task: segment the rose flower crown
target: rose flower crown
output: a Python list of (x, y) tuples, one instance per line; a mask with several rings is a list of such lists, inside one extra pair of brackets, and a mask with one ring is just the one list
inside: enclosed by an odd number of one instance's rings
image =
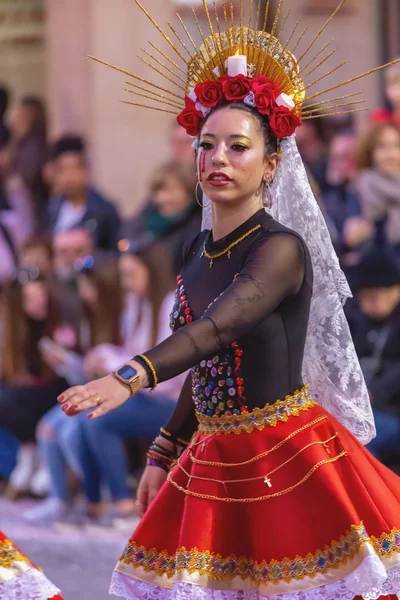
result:
[[(278, 139), (291, 136), (303, 120), (327, 116), (357, 112), (368, 109), (355, 107), (363, 102), (359, 92), (336, 97), (328, 100), (320, 99), (326, 94), (397, 62), (397, 60), (317, 92), (309, 94), (309, 90), (346, 64), (346, 60), (327, 72), (322, 67), (337, 52), (338, 48), (331, 49), (332, 40), (311, 55), (311, 51), (346, 0), (341, 0), (332, 14), (308, 44), (297, 60), (294, 54), (306, 36), (308, 26), (298, 35), (299, 20), (283, 44), (284, 32), (290, 10), (283, 16), (283, 5), (285, 0), (279, 0), (271, 31), (266, 31), (270, 4), (267, 0), (264, 12), (261, 16), (262, 0), (258, 0), (257, 9), (254, 0), (239, 0), (240, 22), (236, 24), (233, 0), (220, 0), (222, 18), (219, 13), (216, 0), (212, 0), (213, 9), (209, 8), (210, 0), (202, 0), (204, 15), (209, 27), (209, 37), (204, 36), (197, 13), (192, 9), (195, 24), (202, 41), (198, 49), (190, 32), (181, 16), (176, 15), (183, 31), (181, 35), (172, 24), (168, 23), (165, 31), (156, 22), (139, 0), (134, 0), (173, 50), (175, 57), (171, 58), (150, 41), (149, 46), (154, 53), (142, 48), (143, 56), (137, 57), (152, 70), (168, 82), (168, 87), (136, 75), (91, 56), (95, 60), (129, 76), (133, 81), (127, 81), (127, 92), (146, 99), (154, 104), (123, 101), (136, 106), (176, 114), (178, 122), (190, 136), (197, 136), (204, 120), (211, 109), (227, 102), (242, 102), (255, 108), (259, 113), (268, 115), (272, 134)], [(244, 24), (244, 3), (248, 6), (249, 16), (247, 25)], [(306, 83), (312, 74), (316, 78)], [(178, 42), (172, 42), (170, 35)]]

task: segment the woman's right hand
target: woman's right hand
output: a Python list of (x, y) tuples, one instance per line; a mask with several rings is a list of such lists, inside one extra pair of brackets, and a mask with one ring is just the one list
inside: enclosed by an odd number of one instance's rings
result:
[(144, 472), (140, 482), (137, 494), (138, 511), (140, 516), (143, 516), (157, 495), (167, 478), (167, 472), (162, 469), (162, 468), (154, 466), (147, 466)]

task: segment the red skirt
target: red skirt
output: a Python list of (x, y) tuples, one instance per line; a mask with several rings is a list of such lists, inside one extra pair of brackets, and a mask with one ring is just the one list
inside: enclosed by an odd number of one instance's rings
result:
[(58, 590), (30, 560), (0, 531), (0, 598), (6, 600), (63, 600)]
[(273, 405), (234, 417), (199, 417), (199, 430), (173, 470), (129, 542), (118, 564), (113, 578), (112, 591), (126, 598), (149, 598), (174, 598), (258, 598), (315, 600), (330, 599), (350, 600), (358, 595), (371, 599), (400, 594), (400, 479), (369, 454), (350, 432), (310, 398), (306, 389)]

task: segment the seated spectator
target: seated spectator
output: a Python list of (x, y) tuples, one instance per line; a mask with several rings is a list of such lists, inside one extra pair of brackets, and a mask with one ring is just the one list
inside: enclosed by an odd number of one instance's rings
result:
[(54, 271), (58, 281), (75, 281), (76, 271), (74, 267), (77, 261), (94, 254), (95, 250), (93, 238), (91, 234), (84, 228), (75, 228), (68, 231), (60, 233), (56, 233), (53, 238)]
[(349, 271), (349, 278), (352, 289), (356, 294), (360, 312), (350, 323), (357, 352), (371, 397), (378, 436), (369, 444), (369, 449), (381, 460), (394, 452), (400, 455), (400, 281), (400, 272), (394, 259), (387, 253), (378, 249), (367, 254), (360, 263)]
[(20, 250), (19, 257), (19, 264), (21, 269), (29, 270), (36, 269), (48, 280), (53, 274), (53, 255), (51, 243), (47, 239), (38, 237), (28, 239), (23, 245)]
[[(122, 296), (119, 283), (118, 269), (115, 263), (96, 264), (91, 255), (75, 262), (75, 274), (77, 281), (77, 287), (82, 308), (76, 316), (78, 336), (71, 340), (67, 332), (58, 330), (40, 349), (42, 358), (53, 371), (67, 380), (69, 385), (84, 384), (87, 380), (83, 363), (84, 353), (96, 346), (109, 343), (114, 347), (120, 343), (120, 324), (122, 305)], [(37, 431), (37, 435), (41, 456), (50, 476), (50, 497), (31, 511), (27, 512), (26, 517), (31, 520), (47, 520), (61, 516), (68, 507), (70, 501), (67, 478), (67, 466), (69, 465), (78, 476), (82, 474), (73, 456), (63, 444), (63, 438), (72, 422), (63, 412), (61, 406), (57, 405), (42, 418)]]
[(385, 90), (386, 106), (373, 112), (371, 116), (371, 121), (376, 123), (383, 122), (393, 122), (400, 126), (400, 68), (399, 64), (395, 64), (383, 71), (384, 83)]
[[(200, 231), (201, 223), (201, 209), (195, 199), (195, 187), (196, 181), (193, 171), (176, 162), (170, 162), (156, 169), (149, 187), (149, 195), (151, 202), (138, 217), (125, 224), (122, 235), (132, 243), (132, 248), (157, 240), (161, 240), (171, 252), (175, 274), (180, 270), (183, 245), (187, 239), (194, 236)], [(125, 250), (123, 241), (119, 248)]]
[(33, 208), (31, 198), (19, 175), (11, 175), (10, 168), (10, 136), (7, 130), (0, 130), (0, 254), (1, 258), (0, 265), (0, 282), (4, 282), (12, 276), (19, 263), (19, 251), (21, 246), (33, 232), (34, 224)]
[(40, 221), (44, 213), (47, 201), (47, 191), (42, 178), (41, 171), (46, 154), (47, 134), (47, 117), (43, 102), (35, 96), (25, 96), (13, 109), (10, 116), (10, 127), (12, 135), (13, 153), (12, 170), (20, 176), (31, 194), (34, 204), (36, 218)]
[(400, 127), (393, 123), (378, 123), (371, 126), (361, 141), (358, 156), (358, 165), (361, 170), (356, 185), (359, 196), (363, 216), (375, 227), (375, 239), (378, 244), (390, 244), (400, 261)]
[[(68, 419), (60, 409), (58, 423), (51, 422), (46, 415), (39, 428), (38, 435), (43, 452), (48, 456), (48, 462), (57, 460), (58, 453), (54, 450), (54, 430), (58, 428), (59, 448), (76, 471), (82, 474), (84, 491), (88, 501), (88, 513), (91, 518), (97, 518), (101, 512), (101, 481), (105, 482), (110, 492), (116, 515), (124, 519), (135, 513), (135, 505), (128, 484), (128, 461), (124, 442), (124, 438), (136, 440), (153, 438), (172, 411), (185, 378), (181, 376), (171, 381), (160, 384), (153, 393), (143, 391), (119, 409), (96, 421), (89, 421), (85, 413), (74, 419)], [(120, 256), (119, 268), (125, 299), (125, 304), (120, 323), (123, 343), (119, 345), (101, 344), (88, 353), (85, 360), (88, 378), (100, 377), (130, 359), (133, 354), (143, 351), (147, 344), (160, 342), (169, 335), (169, 315), (173, 302), (175, 285), (168, 254), (158, 245), (133, 254), (125, 253)], [(28, 518), (42, 520), (56, 517), (67, 510), (69, 498), (65, 486), (53, 490), (57, 500), (51, 499), (36, 510), (27, 514)], [(60, 462), (58, 462), (58, 479), (60, 472)], [(65, 418), (62, 424), (60, 413)]]
[(93, 239), (90, 233), (85, 229), (74, 229), (61, 233), (55, 234), (53, 240), (53, 269), (57, 292), (60, 299), (60, 309), (63, 322), (68, 323), (76, 331), (79, 327), (82, 308), (78, 293), (76, 282), (76, 273), (75, 264), (88, 256), (94, 256), (95, 249)]
[(300, 154), (306, 167), (313, 177), (322, 193), (324, 193), (326, 188), (327, 151), (322, 135), (323, 119), (311, 119), (302, 122), (302, 126), (297, 129), (296, 136), (296, 140)]
[(169, 146), (169, 152), (172, 161), (178, 163), (184, 168), (195, 173), (196, 169), (195, 158), (195, 153), (192, 145), (193, 139), (189, 136), (183, 128), (174, 121), (170, 131)]
[(64, 136), (55, 143), (53, 149), (53, 167), (52, 174), (54, 189), (58, 192), (50, 201), (47, 214), (46, 225), (49, 231), (57, 234), (76, 228), (86, 228), (93, 237), (96, 247), (105, 250), (116, 250), (120, 225), (118, 213), (114, 205), (91, 186), (89, 166), (84, 141), (78, 136)]
[(23, 477), (20, 472), (15, 472), (11, 478), (11, 484), (20, 489), (27, 489), (37, 456), (30, 445), (34, 443), (36, 426), (40, 419), (56, 402), (56, 397), (66, 386), (66, 382), (57, 377), (41, 358), (39, 350), (42, 338), (47, 335), (52, 337), (60, 323), (58, 309), (49, 284), (39, 277), (36, 268), (33, 274), (20, 270), (18, 277), (4, 287), (3, 296), (3, 324), (1, 366), (0, 409), (0, 454), (10, 453), (8, 461), (0, 461), (3, 477), (9, 476), (15, 462), (15, 451), (19, 444), (28, 444), (23, 449), (23, 461), (21, 457)]
[(361, 215), (361, 210), (359, 204), (358, 197), (352, 185), (356, 175), (356, 137), (352, 131), (338, 133), (333, 139), (329, 151), (326, 177), (327, 183), (327, 188), (324, 194), (323, 198), (325, 209), (328, 215), (334, 223), (340, 237), (342, 238), (344, 224), (347, 218)]

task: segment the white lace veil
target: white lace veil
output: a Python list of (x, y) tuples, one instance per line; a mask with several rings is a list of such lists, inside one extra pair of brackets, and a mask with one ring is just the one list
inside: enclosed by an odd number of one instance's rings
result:
[[(273, 204), (269, 212), (278, 222), (301, 235), (310, 251), (314, 274), (314, 282), (313, 293), (303, 366), (303, 379), (309, 385), (312, 396), (355, 435), (361, 443), (366, 444), (375, 436), (375, 426), (369, 396), (359, 363), (343, 309), (344, 303), (351, 295), (346, 279), (339, 265), (324, 218), (314, 197), (293, 135), (281, 143), (282, 154), (281, 161), (271, 188)], [(212, 229), (212, 213), (209, 199), (203, 195), (203, 216), (202, 229)]]

